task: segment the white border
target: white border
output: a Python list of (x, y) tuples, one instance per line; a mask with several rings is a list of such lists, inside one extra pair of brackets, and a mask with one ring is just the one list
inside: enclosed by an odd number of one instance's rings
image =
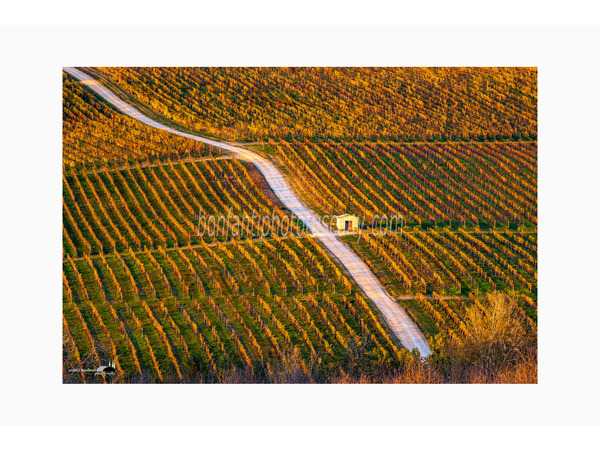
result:
[[(202, 425), (402, 425), (477, 426), (597, 425), (598, 359), (595, 355), (600, 300), (595, 286), (598, 272), (597, 203), (599, 72), (596, 43), (600, 41), (598, 28), (284, 28), (4, 28), (0, 32), (3, 49), (2, 92), (0, 119), (3, 128), (1, 189), (4, 210), (2, 232), (7, 249), (2, 260), (3, 289), (0, 334), (2, 366), (0, 373), (0, 425), (129, 425), (133, 426)], [(539, 67), (539, 179), (540, 383), (533, 386), (61, 386), (60, 342), (61, 338), (61, 67), (80, 65), (380, 65), (397, 66), (490, 65)]]
[(597, 3), (592, 0), (571, 0), (567, 3), (549, 0), (507, 0), (483, 3), (479, 0), (368, 0), (304, 0), (300, 2), (282, 2), (278, 0), (199, 0), (192, 2), (185, 0), (171, 0), (167, 3), (136, 0), (104, 0), (100, 3), (71, 0), (23, 0), (3, 3), (0, 25), (39, 26), (70, 26), (74, 25), (97, 26), (249, 26), (378, 26), (445, 26), (449, 25), (466, 26), (554, 26), (558, 25), (581, 26), (598, 25), (598, 17), (593, 12)]

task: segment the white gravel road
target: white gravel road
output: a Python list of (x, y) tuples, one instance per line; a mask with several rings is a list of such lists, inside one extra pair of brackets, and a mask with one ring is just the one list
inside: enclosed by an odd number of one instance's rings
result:
[(75, 68), (63, 68), (65, 72), (78, 79), (86, 86), (111, 103), (122, 112), (150, 126), (192, 139), (203, 142), (234, 153), (239, 158), (254, 164), (263, 175), (273, 191), (280, 199), (286, 207), (307, 225), (309, 229), (347, 269), (352, 277), (381, 312), (390, 328), (406, 349), (417, 348), (423, 357), (431, 353), (426, 339), (407, 313), (388, 294), (370, 269), (353, 251), (322, 223), (314, 212), (302, 203), (292, 190), (282, 174), (271, 161), (249, 150), (176, 130), (151, 119), (123, 100), (98, 81), (87, 74)]

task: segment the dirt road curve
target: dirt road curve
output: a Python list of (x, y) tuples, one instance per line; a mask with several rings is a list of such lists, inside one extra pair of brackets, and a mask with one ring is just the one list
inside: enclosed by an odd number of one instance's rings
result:
[(404, 347), (410, 349), (417, 348), (422, 356), (428, 356), (431, 352), (424, 336), (410, 317), (388, 294), (367, 265), (344, 243), (337, 236), (321, 223), (316, 214), (301, 202), (292, 190), (281, 172), (268, 160), (252, 151), (229, 144), (216, 141), (175, 130), (148, 117), (124, 101), (98, 81), (80, 70), (73, 68), (63, 68), (65, 72), (80, 80), (86, 86), (111, 103), (123, 113), (141, 121), (146, 124), (172, 133), (209, 144), (231, 152), (241, 159), (253, 163), (263, 175), (274, 192), (289, 209), (308, 226), (308, 227), (346, 268), (356, 282), (382, 313), (389, 327), (398, 338)]

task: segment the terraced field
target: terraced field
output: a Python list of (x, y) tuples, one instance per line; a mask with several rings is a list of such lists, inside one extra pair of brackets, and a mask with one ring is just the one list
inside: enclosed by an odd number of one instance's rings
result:
[(118, 162), (156, 160), (162, 157), (170, 158), (208, 156), (212, 154), (210, 147), (153, 128), (117, 112), (107, 104), (99, 99), (82, 85), (64, 72), (63, 77), (63, 161), (66, 166), (97, 165), (109, 165)]
[(380, 279), (386, 280), (385, 287), (411, 315), (415, 321), (428, 336), (433, 336), (441, 331), (461, 334), (466, 308), (473, 305), (483, 309), (487, 302), (487, 295), (496, 292), (508, 292), (518, 301), (518, 312), (530, 326), (534, 328), (537, 315), (537, 237), (534, 233), (505, 231), (499, 232), (467, 231), (461, 228), (457, 231), (432, 229), (426, 232), (417, 229), (399, 234), (374, 235), (364, 234), (358, 242), (355, 235), (342, 238), (361, 256)]
[[(305, 201), (324, 216), (346, 213), (358, 215), (363, 229), (343, 239), (367, 264), (428, 336), (444, 331), (460, 332), (466, 307), (487, 303), (486, 294), (498, 291), (512, 294), (519, 299), (520, 311), (528, 321), (536, 321), (537, 295), (537, 147), (535, 142), (452, 142), (438, 143), (351, 142), (301, 142), (269, 141), (269, 150), (287, 172)], [(429, 304), (423, 296), (454, 297), (448, 304)], [(402, 219), (391, 222), (392, 215)]]
[(239, 365), (252, 371), (257, 362), (269, 362), (297, 352), (303, 360), (316, 359), (318, 364), (344, 366), (346, 352), (351, 348), (362, 348), (373, 360), (391, 358), (401, 360), (406, 356), (389, 337), (372, 308), (331, 260), (311, 238), (265, 240), (261, 243), (233, 241), (226, 244), (135, 252), (130, 249), (126, 252), (76, 259), (70, 257), (63, 263), (64, 317), (66, 339), (73, 349), (72, 354), (75, 364), (85, 356), (89, 362), (98, 364), (107, 357), (113, 357), (122, 379), (152, 381), (209, 380), (221, 369)]
[[(295, 233), (299, 234), (297, 224), (263, 194), (250, 177), (244, 165), (235, 160), (203, 161), (170, 161), (149, 167), (143, 167), (139, 164), (120, 170), (65, 171), (63, 179), (64, 197), (64, 252), (72, 256), (90, 255), (102, 252), (123, 251), (129, 248), (140, 250), (146, 248), (168, 247), (231, 239), (236, 236), (271, 236), (270, 228), (261, 225), (259, 214), (265, 214), (275, 217)], [(197, 217), (213, 214), (248, 216), (248, 220), (240, 223), (223, 221), (199, 226)]]
[[(115, 361), (120, 382), (222, 382), (231, 371), (243, 371), (275, 382), (279, 376), (273, 368), (282, 361), (292, 361), (309, 381), (317, 366), (321, 381), (341, 376), (359, 366), (368, 374), (415, 360), (389, 329), (381, 313), (318, 238), (300, 232), (304, 228), (279, 201), (252, 165), (213, 146), (153, 128), (120, 113), (69, 75), (64, 74), (63, 279), (64, 380), (71, 382), (104, 382), (105, 378), (68, 374), (68, 369)], [(218, 138), (253, 141), (244, 146), (272, 161), (284, 174), (304, 204), (320, 215), (355, 214), (362, 220), (360, 230), (340, 237), (367, 265), (428, 338), (436, 339), (442, 336), (457, 344), (469, 337), (467, 311), (471, 306), (485, 312), (491, 293), (507, 293), (518, 302), (516, 312), (531, 333), (537, 332), (537, 125), (536, 70), (522, 69), (121, 69), (86, 69), (156, 120)], [(199, 216), (229, 214), (249, 217), (242, 223), (215, 222), (219, 236), (199, 235)], [(261, 215), (272, 216), (294, 233), (289, 237), (281, 228), (261, 234)], [(383, 217), (401, 216), (401, 227), (393, 226)]]
[(360, 216), (368, 226), (380, 215), (402, 215), (405, 224), (424, 226), (460, 226), (490, 228), (503, 228), (518, 225), (532, 228), (537, 225), (537, 146), (535, 142), (402, 143), (386, 142), (300, 142), (270, 141), (269, 146), (280, 164), (287, 170), (297, 187), (312, 207), (324, 214), (339, 214), (347, 212)]
[(192, 130), (229, 140), (296, 139), (383, 139), (402, 140), (447, 139), (535, 139), (537, 135), (537, 70), (525, 68), (95, 68), (96, 73), (104, 76), (138, 101), (162, 116)]
[[(238, 226), (224, 226), (219, 237), (199, 236), (194, 218), (197, 210), (207, 215), (230, 211), (234, 214), (265, 213), (284, 221), (288, 214), (271, 202), (248, 174), (247, 166), (236, 160), (175, 155), (156, 162), (122, 162), (117, 153), (111, 164), (103, 164), (96, 158), (79, 158), (79, 163), (65, 166), (63, 177), (64, 202), (63, 321), (65, 347), (65, 368), (114, 361), (120, 381), (137, 382), (211, 381), (223, 371), (238, 367), (248, 371), (269, 370), (270, 363), (287, 357), (344, 370), (349, 353), (358, 349), (365, 359), (376, 364), (405, 360), (409, 354), (392, 339), (378, 313), (319, 244), (299, 230), (294, 220), (287, 222), (293, 233), (280, 238), (271, 232), (253, 238), (252, 228), (261, 229), (257, 219)], [(90, 129), (107, 119), (99, 114), (79, 115), (79, 129)], [(117, 137), (127, 133), (127, 124), (120, 120), (112, 130)], [(67, 154), (85, 153), (86, 145), (79, 139), (81, 147), (64, 147)], [(79, 374), (69, 377), (70, 381), (95, 382), (96, 378)], [(95, 98), (90, 99), (108, 115), (115, 113)], [(77, 85), (65, 82), (66, 97)]]

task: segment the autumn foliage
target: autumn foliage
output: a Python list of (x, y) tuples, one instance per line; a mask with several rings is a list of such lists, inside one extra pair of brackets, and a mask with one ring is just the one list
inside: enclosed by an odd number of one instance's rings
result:
[[(270, 232), (259, 238), (260, 216), (289, 217), (250, 165), (205, 144), (150, 127), (121, 114), (68, 75), (63, 75), (63, 333), (64, 373), (69, 382), (106, 382), (92, 376), (66, 376), (69, 368), (99, 365), (114, 360), (119, 382), (423, 382), (535, 382), (537, 314), (537, 71), (524, 68), (98, 68), (89, 71), (125, 94), (149, 115), (190, 131), (234, 141), (261, 141), (249, 146), (269, 157), (284, 170), (295, 190), (310, 207), (321, 214), (353, 213), (364, 219), (361, 237), (350, 235), (342, 238), (369, 266), (429, 339), (435, 354), (426, 365), (398, 343), (375, 308), (314, 237)], [(198, 235), (199, 214), (251, 214), (258, 216), (241, 225), (236, 236), (230, 224), (216, 224), (220, 237)], [(380, 235), (382, 214), (403, 216), (403, 232)], [(291, 222), (290, 230), (297, 232), (300, 224)]]
[(395, 140), (533, 138), (537, 137), (537, 70), (526, 68), (95, 68), (96, 72), (108, 78), (134, 98), (158, 114), (195, 131), (231, 140), (300, 139), (390, 139)]

